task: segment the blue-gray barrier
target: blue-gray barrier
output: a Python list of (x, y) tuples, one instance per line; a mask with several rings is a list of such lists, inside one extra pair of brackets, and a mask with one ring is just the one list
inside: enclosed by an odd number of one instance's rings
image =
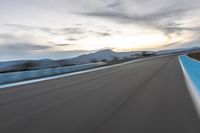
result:
[(101, 62), (99, 63), (93, 63), (82, 65), (71, 66), (65, 67), (56, 68), (52, 68), (37, 70), (22, 71), (18, 72), (4, 73), (0, 73), (0, 85), (21, 81), (23, 81), (33, 79), (45, 77), (61, 74), (69, 73), (72, 72), (84, 70), (97, 67), (101, 65), (106, 64)]
[(195, 87), (197, 90), (199, 94), (200, 97), (200, 61), (195, 60), (185, 55), (180, 56), (179, 58), (181, 62), (189, 77), (195, 86)]

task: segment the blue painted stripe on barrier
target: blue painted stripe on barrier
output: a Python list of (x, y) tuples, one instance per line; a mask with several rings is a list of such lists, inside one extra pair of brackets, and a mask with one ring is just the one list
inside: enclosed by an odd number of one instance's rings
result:
[(196, 87), (194, 88), (196, 88), (199, 95), (200, 97), (200, 62), (189, 57), (185, 55), (183, 55), (178, 58), (180, 59), (183, 66), (188, 74), (189, 78), (191, 79), (193, 83)]
[(37, 70), (24, 71), (18, 72), (4, 73), (0, 74), (0, 85), (21, 81), (23, 81), (33, 79), (45, 77), (61, 74), (63, 74), (71, 72), (79, 71), (88, 69), (93, 68), (104, 64), (106, 63), (91, 63), (89, 64), (73, 66), (58, 68), (52, 68)]

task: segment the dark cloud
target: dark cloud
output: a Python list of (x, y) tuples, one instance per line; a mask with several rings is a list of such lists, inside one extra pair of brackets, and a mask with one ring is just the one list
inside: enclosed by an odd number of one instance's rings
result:
[(104, 32), (106, 33), (98, 33), (99, 35), (104, 36), (112, 36), (110, 35), (112, 34), (108, 33)]
[(78, 26), (82, 26), (84, 25), (80, 23), (78, 23), (74, 25)]
[[(177, 31), (179, 25), (181, 25), (182, 24), (178, 22), (183, 19), (188, 13), (188, 12), (193, 11), (200, 8), (194, 4), (195, 5), (184, 6), (180, 6), (180, 2), (175, 2), (172, 4), (167, 5), (160, 9), (153, 12), (137, 13), (133, 13), (129, 11), (128, 13), (122, 10), (120, 10), (115, 7), (121, 6), (122, 3), (121, 3), (117, 1), (110, 5), (107, 1), (103, 1), (108, 4), (107, 5), (107, 10), (101, 10), (83, 12), (75, 13), (76, 14), (83, 16), (100, 18), (105, 19), (123, 24), (138, 24), (146, 27), (153, 28), (160, 30), (167, 34), (175, 33), (180, 34), (181, 30)], [(114, 9), (112, 10), (108, 10), (110, 8)], [(129, 9), (130, 9), (128, 5), (127, 7)], [(145, 12), (145, 9), (141, 9), (144, 10)]]
[[(88, 12), (76, 13), (80, 15), (95, 17), (98, 17), (111, 20), (112, 21), (118, 22), (124, 24), (129, 23), (133, 23), (148, 24), (163, 25), (161, 24), (163, 23), (159, 24), (158, 20), (160, 21), (167, 18), (172, 17), (175, 15), (182, 15), (188, 10), (182, 9), (177, 9), (175, 10), (165, 11), (157, 13), (144, 15), (130, 15), (125, 13), (119, 12), (112, 12), (108, 11), (98, 12), (100, 11), (94, 12)], [(157, 22), (157, 24), (154, 23)]]
[(115, 11), (115, 8), (119, 7), (121, 4), (119, 1), (115, 1), (111, 3), (109, 1), (105, 0), (103, 0), (106, 4), (107, 6), (105, 7), (109, 8), (113, 8)]
[(46, 46), (34, 44), (28, 43), (5, 43), (7, 44), (2, 44), (0, 45), (1, 47), (0, 51), (14, 51), (18, 52), (25, 51), (30, 51), (41, 50), (45, 50), (51, 48), (51, 46)]
[(26, 43), (3, 43), (5, 44), (0, 44), (0, 54), (1, 60), (6, 60), (4, 61), (11, 60), (28, 59), (33, 59), (37, 57), (39, 59), (43, 58), (39, 55), (37, 55), (37, 52), (41, 52), (48, 53), (48, 49), (52, 47), (48, 46), (44, 46), (36, 44)]
[(98, 36), (104, 37), (107, 36), (111, 36), (111, 34), (106, 32), (93, 32)]
[[(42, 27), (32, 26), (16, 24), (3, 24), (9, 27), (15, 28), (30, 32), (33, 30), (37, 30), (45, 32), (54, 36), (57, 35), (66, 36), (70, 36), (65, 40), (72, 41), (76, 41), (87, 36), (87, 34), (93, 33), (94, 34), (98, 36), (104, 37), (105, 36), (111, 36), (111, 35), (114, 31), (107, 28), (101, 26), (99, 27), (97, 25), (97, 29), (99, 28), (99, 30), (95, 31), (90, 30), (90, 31), (83, 26), (83, 24), (75, 24), (75, 26), (73, 27), (67, 27), (58, 29), (54, 29), (46, 27)], [(0, 34), (0, 38), (14, 39), (14, 38), (16, 39), (17, 37), (11, 34)], [(118, 31), (117, 33), (119, 33)]]
[(59, 29), (54, 29), (46, 27), (32, 26), (27, 25), (13, 24), (5, 24), (3, 25), (7, 26), (20, 29), (28, 31), (26, 30), (39, 30), (45, 32), (46, 32), (56, 35), (56, 34), (58, 35), (63, 33), (66, 34), (82, 34), (84, 33), (83, 29), (77, 26), (78, 27), (72, 27), (68, 28), (70, 27)]
[(184, 31), (189, 31), (194, 33), (195, 35), (195, 33), (198, 34), (194, 36), (194, 40), (195, 39), (197, 35), (198, 37), (200, 32), (200, 27), (189, 27), (175, 26), (167, 26), (162, 28), (163, 31), (167, 36), (173, 33), (174, 33), (180, 36), (184, 34)]
[(14, 35), (10, 34), (0, 34), (0, 38), (5, 39), (11, 39), (16, 38)]
[(110, 36), (114, 33), (114, 31), (110, 32), (112, 31), (106, 29), (102, 29), (98, 31), (90, 30), (90, 32), (89, 30), (90, 34), (95, 35), (99, 37), (103, 37)]
[(75, 38), (69, 37), (71, 38), (67, 38), (66, 40), (71, 41), (77, 41), (79, 39)]
[(176, 41), (178, 42), (169, 43), (162, 46), (163, 47), (168, 47), (175, 46), (181, 43), (180, 41)]
[(45, 27), (31, 26), (27, 25), (15, 24), (3, 24), (6, 26), (12, 27), (24, 30), (40, 30), (46, 32), (50, 32), (53, 30), (51, 28)]
[(57, 46), (68, 46), (73, 45), (75, 44), (54, 44)]
[(62, 31), (66, 34), (83, 34), (85, 32), (81, 29), (83, 28), (73, 27), (75, 28), (63, 28)]
[(165, 29), (169, 30), (180, 31), (193, 31), (200, 32), (200, 27), (166, 27)]

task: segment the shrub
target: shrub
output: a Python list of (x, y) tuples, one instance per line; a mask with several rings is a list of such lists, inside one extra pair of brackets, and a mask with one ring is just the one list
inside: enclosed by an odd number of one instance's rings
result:
[(32, 61), (26, 61), (25, 63), (21, 64), (20, 68), (23, 70), (27, 70), (31, 69), (36, 66), (38, 66)]

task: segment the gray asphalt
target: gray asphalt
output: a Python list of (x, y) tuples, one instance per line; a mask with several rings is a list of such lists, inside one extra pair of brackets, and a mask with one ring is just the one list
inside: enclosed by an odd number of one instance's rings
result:
[(109, 68), (87, 73), (72, 76), (63, 78), (28, 84), (4, 89), (0, 90), (0, 133), (200, 133), (200, 121), (195, 110), (185, 83), (180, 65), (176, 56), (172, 56), (168, 57), (162, 57), (140, 61), (120, 66)]

